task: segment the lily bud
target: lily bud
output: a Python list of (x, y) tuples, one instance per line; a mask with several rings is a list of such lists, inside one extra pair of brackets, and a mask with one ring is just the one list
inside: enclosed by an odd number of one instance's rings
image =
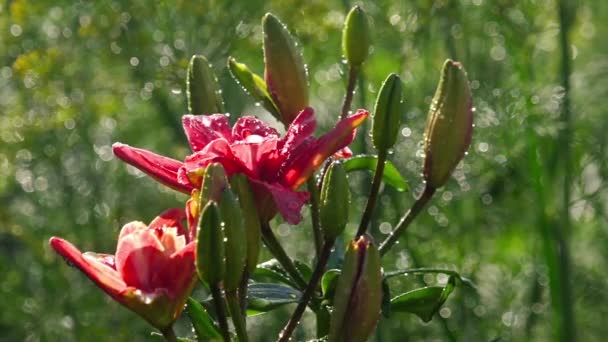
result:
[(360, 6), (354, 6), (348, 14), (346, 18), (342, 36), (342, 52), (348, 63), (352, 67), (359, 67), (364, 62), (368, 55), (371, 41), (370, 40), (370, 33), (368, 19), (366, 14)]
[(402, 98), (402, 87), (400, 78), (395, 74), (390, 74), (385, 80), (381, 88), (375, 104), (372, 128), (372, 141), (379, 154), (386, 153), (395, 143), (398, 135), (401, 122), (401, 116), (403, 111)]
[(203, 206), (209, 201), (214, 201), (219, 202), (221, 197), (224, 190), (229, 187), (228, 179), (225, 171), (221, 163), (212, 163), (207, 166), (204, 172), (203, 182), (201, 190), (201, 201), (200, 205)]
[(264, 35), (264, 45), (263, 43), (264, 54), (265, 72), (264, 77), (269, 91), (281, 114), (281, 120), (285, 126), (289, 125), (304, 108), (308, 106), (309, 100), (307, 75), (307, 71), (300, 51), (291, 35), (284, 25), (276, 17), (268, 12), (263, 18), (262, 22)]
[(463, 157), (471, 142), (473, 123), (473, 110), (472, 97), (466, 73), (461, 64), (447, 59), (444, 65), (440, 81), (430, 107), (427, 122), (424, 143), (425, 158), (423, 174), (428, 186), (435, 189), (444, 185), (454, 169)]
[(338, 162), (332, 162), (324, 176), (320, 199), (320, 219), (326, 237), (330, 239), (334, 239), (342, 233), (348, 221), (348, 212), (350, 200), (350, 192), (346, 172), (342, 164)]
[(203, 114), (224, 113), (224, 105), (217, 79), (207, 59), (201, 55), (194, 55), (189, 62), (187, 80), (187, 91), (188, 109), (191, 114)]
[(239, 202), (233, 192), (228, 188), (223, 192), (221, 200), (219, 204), (220, 214), (224, 224), (224, 234), (226, 269), (224, 276), (224, 287), (226, 291), (234, 291), (239, 287), (245, 266), (246, 256), (246, 241), (245, 228), (241, 216), (242, 215)]
[(219, 208), (215, 202), (211, 200), (204, 208), (200, 214), (197, 242), (196, 269), (200, 279), (210, 284), (219, 284), (224, 278), (225, 270), (226, 266), (224, 242), (224, 236)]
[(382, 272), (379, 252), (368, 235), (363, 235), (357, 240), (351, 241), (346, 252), (341, 275), (336, 286), (334, 298), (334, 308), (331, 318), (329, 338), (330, 342), (344, 341), (355, 342), (359, 341), (365, 342), (373, 332), (380, 315), (382, 299)]
[(257, 266), (261, 243), (261, 231), (260, 220), (257, 211), (255, 199), (246, 176), (242, 174), (233, 174), (231, 181), (232, 190), (238, 195), (240, 205), (243, 224), (245, 228), (246, 248), (246, 268), (251, 275), (254, 272)]

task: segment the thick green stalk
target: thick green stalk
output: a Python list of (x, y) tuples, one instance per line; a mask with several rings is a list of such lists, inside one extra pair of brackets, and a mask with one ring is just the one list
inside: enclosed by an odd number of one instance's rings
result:
[(340, 119), (343, 119), (347, 117), (353, 98), (359, 72), (360, 67), (355, 67), (349, 66), (349, 69), (346, 92), (344, 97), (341, 112)]
[(387, 158), (387, 152), (385, 151), (378, 156), (377, 166), (374, 175), (371, 188), (365, 210), (364, 210), (359, 227), (357, 231), (355, 239), (356, 239), (365, 233), (370, 221), (375, 207), (380, 186), (382, 181), (382, 177), (384, 172), (385, 163)]
[(427, 186), (425, 188), (412, 207), (400, 220), (393, 231), (390, 233), (388, 238), (380, 244), (379, 251), (381, 256), (387, 253), (390, 249), (397, 241), (401, 234), (404, 232), (414, 219), (422, 210), (424, 208), (435, 192), (436, 189)]
[(224, 298), (222, 294), (222, 291), (217, 284), (210, 284), (210, 288), (214, 303), (216, 312), (216, 314), (222, 336), (224, 342), (230, 342), (230, 336), (229, 329), (227, 321), (226, 310)]
[(281, 245), (272, 231), (270, 226), (268, 222), (262, 222), (261, 224), (263, 241), (269, 250), (296, 284), (298, 285), (298, 289), (301, 290), (305, 289), (307, 285), (303, 277), (297, 269), (291, 259), (287, 254)]
[(328, 239), (324, 244), (315, 269), (300, 301), (296, 309), (288, 322), (279, 335), (278, 341), (281, 342), (289, 341), (303, 314), (309, 302), (312, 298), (318, 286), (330, 256), (335, 240), (331, 239), (331, 240)]
[(160, 331), (167, 342), (176, 342), (178, 341), (173, 329), (172, 325), (167, 328)]
[(226, 293), (226, 297), (232, 319), (236, 332), (239, 342), (248, 342), (248, 337), (246, 329), (246, 324), (244, 316), (242, 315), (242, 311), (241, 304), (237, 295), (236, 291), (231, 291)]

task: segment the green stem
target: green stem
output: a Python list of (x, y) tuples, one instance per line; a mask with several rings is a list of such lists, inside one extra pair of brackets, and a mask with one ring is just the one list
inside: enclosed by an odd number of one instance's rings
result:
[(432, 187), (426, 186), (422, 193), (418, 198), (410, 210), (408, 210), (398, 223), (387, 239), (383, 241), (379, 248), (380, 255), (382, 256), (387, 253), (390, 249), (397, 241), (400, 236), (407, 228), (415, 218), (422, 210), (428, 202), (432, 197), (436, 190)]
[(334, 243), (335, 239), (329, 239), (324, 244), (319, 259), (309, 282), (299, 303), (287, 324), (279, 335), (278, 341), (281, 342), (289, 341), (303, 314), (309, 302), (312, 298), (325, 269), (325, 267), (329, 259)]
[(226, 297), (232, 319), (236, 332), (239, 342), (248, 342), (248, 337), (246, 327), (246, 322), (242, 314), (241, 304), (237, 295), (236, 291), (231, 291), (226, 293)]
[(356, 238), (364, 234), (365, 234), (373, 213), (374, 207), (375, 209), (378, 194), (381, 183), (387, 157), (387, 153), (388, 152), (384, 151), (378, 155), (377, 164), (372, 183), (368, 199), (358, 230), (356, 234)]
[(240, 301), (241, 308), (242, 314), (246, 314), (247, 305), (248, 287), (248, 282), (250, 277), (249, 272), (247, 269), (245, 269), (239, 286), (238, 293)]
[(210, 284), (210, 289), (213, 299), (215, 307), (217, 318), (222, 336), (224, 342), (230, 342), (230, 335), (227, 320), (225, 304), (223, 294), (222, 296), (222, 291), (217, 284)]
[(262, 234), (263, 241), (269, 250), (296, 284), (299, 290), (302, 290), (306, 288), (306, 282), (303, 277), (297, 269), (291, 259), (287, 254), (281, 245), (272, 231), (270, 226), (268, 222), (261, 222)]
[(310, 194), (311, 214), (312, 225), (316, 256), (319, 258), (321, 250), (323, 243), (323, 239), (320, 222), (319, 209), (319, 194), (317, 186), (315, 183), (314, 177), (310, 177), (307, 182), (307, 187)]
[(172, 325), (165, 329), (162, 329), (161, 332), (163, 336), (167, 342), (176, 342), (178, 341), (173, 329), (172, 326)]
[(358, 67), (349, 66), (349, 71), (348, 76), (347, 87), (345, 95), (343, 101), (341, 112), (340, 119), (343, 119), (347, 117), (353, 99), (358, 73), (360, 68)]

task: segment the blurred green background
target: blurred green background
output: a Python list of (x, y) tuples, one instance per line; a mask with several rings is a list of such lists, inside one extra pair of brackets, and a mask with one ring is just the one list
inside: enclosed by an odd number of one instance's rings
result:
[[(371, 230), (381, 240), (411, 203), (421, 184), (421, 143), (425, 117), (445, 57), (463, 61), (471, 81), (476, 105), (474, 141), (464, 162), (384, 262), (385, 271), (432, 265), (456, 270), (476, 281), (478, 291), (459, 286), (433, 321), (424, 324), (415, 316), (396, 314), (380, 323), (374, 341), (434, 340), (489, 341), (494, 339), (549, 341), (561, 340), (601, 341), (608, 333), (604, 319), (608, 314), (608, 234), (606, 198), (608, 119), (608, 1), (509, 0), (313, 1), (86, 1), (8, 0), (0, 5), (0, 341), (149, 340), (151, 328), (142, 320), (109, 299), (78, 271), (69, 267), (48, 248), (49, 236), (62, 236), (86, 251), (113, 252), (119, 227), (133, 219), (147, 222), (167, 207), (181, 206), (186, 198), (163, 187), (112, 157), (111, 143), (119, 141), (182, 159), (189, 151), (179, 123), (185, 108), (185, 75), (188, 59), (194, 52), (206, 55), (217, 71), (232, 120), (243, 112), (269, 118), (234, 82), (225, 68), (227, 56), (234, 56), (258, 73), (263, 72), (260, 19), (267, 10), (277, 14), (300, 40), (309, 69), (312, 101), (323, 129), (335, 122), (344, 92), (344, 66), (341, 61), (340, 38), (344, 15), (353, 4), (361, 4), (372, 19), (374, 46), (357, 89), (355, 107), (371, 108), (379, 86), (389, 72), (398, 72), (404, 81), (406, 109), (400, 142), (390, 157), (407, 178), (413, 191), (401, 194), (385, 186)], [(306, 221), (300, 228), (273, 222), (290, 254), (309, 262), (312, 243)], [(273, 340), (293, 306), (255, 318), (249, 324), (254, 340)], [(353, 229), (361, 213), (370, 178), (360, 174), (353, 179)], [(445, 281), (445, 276), (401, 277), (394, 288), (408, 289)], [(357, 152), (373, 152), (366, 133), (360, 133), (354, 148)], [(294, 339), (303, 340), (314, 326), (308, 315)], [(187, 335), (191, 329), (181, 320), (178, 332)]]

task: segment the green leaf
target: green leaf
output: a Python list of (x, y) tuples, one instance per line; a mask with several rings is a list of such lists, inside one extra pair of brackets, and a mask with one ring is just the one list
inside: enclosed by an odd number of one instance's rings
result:
[(208, 341), (212, 339), (221, 339), (221, 335), (219, 331), (216, 326), (215, 326), (211, 317), (202, 305), (197, 301), (190, 297), (189, 297), (187, 301), (187, 306), (186, 310), (194, 328), (198, 341)]
[[(374, 172), (376, 169), (378, 157), (373, 155), (362, 155), (353, 157), (347, 159), (343, 164), (347, 172), (361, 170), (367, 170)], [(383, 181), (394, 188), (399, 191), (407, 191), (409, 187), (407, 183), (398, 170), (388, 159), (385, 164), (383, 175)]]
[(384, 277), (387, 280), (399, 276), (406, 276), (412, 274), (440, 273), (442, 273), (454, 277), (472, 289), (477, 290), (477, 285), (473, 281), (468, 278), (462, 276), (457, 272), (450, 270), (434, 268), (415, 268), (409, 269), (389, 272), (385, 272)]
[(425, 322), (429, 322), (433, 316), (440, 308), (454, 289), (455, 285), (455, 278), (451, 276), (448, 281), (445, 287), (437, 286), (432, 286), (421, 288), (401, 294), (391, 300), (390, 310), (394, 312), (407, 312), (415, 314), (421, 318)]
[(321, 282), (321, 286), (324, 299), (333, 299), (333, 296), (338, 279), (342, 271), (338, 269), (331, 269), (326, 271), (322, 277)]
[(311, 268), (305, 263), (298, 260), (294, 260), (294, 264), (297, 269), (300, 273), (304, 279), (304, 280), (308, 282), (309, 281), (311, 277), (313, 272)]
[(277, 119), (281, 121), (281, 116), (277, 106), (269, 93), (266, 83), (263, 78), (251, 71), (245, 64), (239, 63), (233, 58), (229, 56), (228, 63), (229, 69), (233, 77), (243, 88), (247, 92), (257, 101), (261, 103), (264, 108)]
[(251, 276), (252, 279), (261, 282), (265, 281), (272, 280), (295, 287), (297, 286), (291, 279), (285, 270), (281, 266), (279, 262), (275, 259), (271, 259), (267, 261), (257, 265), (257, 268)]
[(299, 301), (302, 295), (303, 294), (299, 291), (287, 286), (271, 283), (253, 283), (248, 286), (248, 294), (247, 315), (252, 316), (262, 314), (287, 304), (300, 302)]

